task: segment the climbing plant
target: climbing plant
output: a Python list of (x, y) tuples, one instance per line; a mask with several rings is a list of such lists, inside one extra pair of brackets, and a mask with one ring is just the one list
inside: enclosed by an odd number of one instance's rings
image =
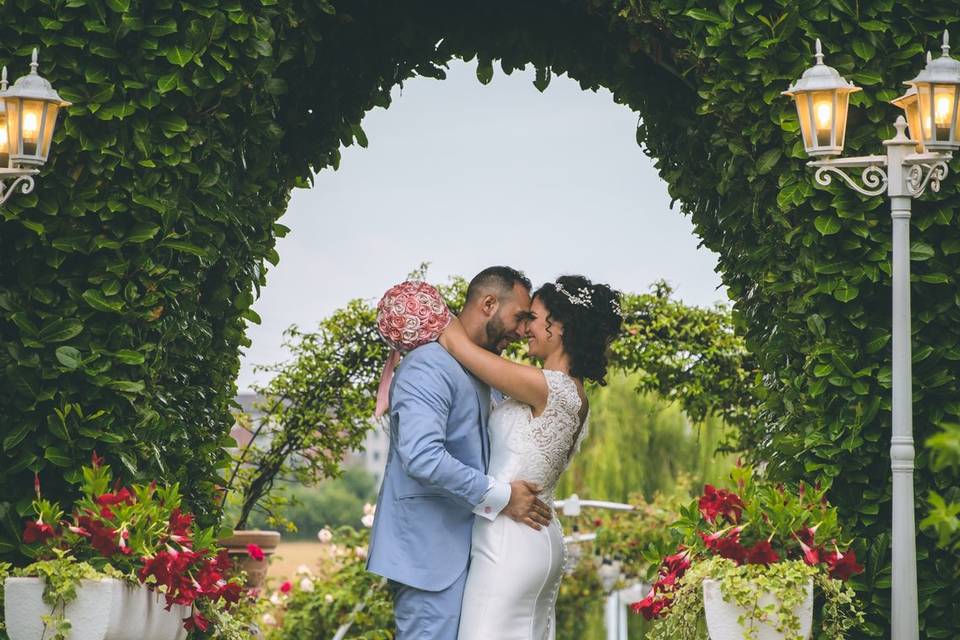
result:
[[(866, 90), (853, 96), (847, 146), (851, 152), (874, 152), (896, 114), (889, 101), (918, 70), (942, 29), (958, 22), (953, 2), (898, 3), (893, 0), (659, 0), (484, 0), (447, 5), (356, 0), (8, 0), (0, 5), (0, 57), (15, 70), (33, 46), (41, 46), (41, 69), (75, 105), (68, 110), (35, 194), (14, 199), (0, 211), (0, 408), (1, 556), (17, 558), (18, 517), (26, 512), (32, 474), (40, 473), (52, 499), (74, 495), (79, 465), (95, 446), (130, 477), (182, 478), (187, 499), (204, 525), (218, 518), (213, 492), (219, 476), (245, 323), (258, 321), (250, 309), (285, 228), (278, 224), (293, 186), (309, 184), (311, 172), (338, 167), (342, 145), (367, 143), (360, 122), (368, 109), (391, 104), (391, 90), (415, 75), (441, 78), (450, 58), (477, 59), (479, 81), (533, 63), (537, 88), (547, 91), (551, 76), (567, 74), (587, 89), (605, 88), (640, 116), (637, 136), (705, 245), (717, 253), (739, 330), (762, 373), (762, 413), (740, 431), (749, 452), (783, 479), (816, 473), (828, 479), (847, 531), (870, 544), (856, 553), (868, 566), (858, 586), (867, 603), (866, 636), (883, 636), (889, 609), (889, 220), (881, 198), (865, 199), (841, 188), (814, 189), (806, 169), (792, 106), (778, 93), (810, 63), (812, 38), (821, 37), (831, 64)], [(960, 258), (957, 182), (915, 205), (913, 257), (915, 430), (920, 443), (960, 416), (960, 328), (956, 279)], [(923, 635), (942, 638), (954, 633), (960, 599), (956, 556), (937, 548), (935, 531), (919, 538)], [(917, 493), (947, 495), (951, 477), (930, 467), (929, 453), (918, 447)]]

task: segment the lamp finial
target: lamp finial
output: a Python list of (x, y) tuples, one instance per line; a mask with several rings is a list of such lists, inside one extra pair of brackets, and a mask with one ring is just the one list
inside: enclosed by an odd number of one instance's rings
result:
[(816, 64), (823, 64), (823, 57), (821, 41), (817, 37), (815, 45), (815, 50)]
[(949, 43), (949, 32), (945, 29), (943, 33), (942, 48), (942, 55), (945, 57), (949, 55), (950, 46)]
[(2, 68), (2, 72), (0, 72), (0, 91), (6, 91), (8, 87), (8, 80), (7, 67), (4, 65)]
[(38, 66), (38, 49), (34, 48), (32, 52), (31, 71), (30, 73), (33, 75), (37, 75)]

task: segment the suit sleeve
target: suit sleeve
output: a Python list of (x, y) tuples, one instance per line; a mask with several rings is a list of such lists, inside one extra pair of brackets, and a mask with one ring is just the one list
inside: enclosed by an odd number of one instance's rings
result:
[(447, 422), (453, 401), (454, 387), (441, 367), (414, 353), (401, 374), (396, 379), (391, 400), (391, 411), (394, 415), (396, 427), (394, 434), (399, 461), (407, 474), (424, 484), (439, 488), (474, 508), (482, 502), (489, 489), (489, 478), (482, 472), (459, 461), (448, 452), (445, 446)]

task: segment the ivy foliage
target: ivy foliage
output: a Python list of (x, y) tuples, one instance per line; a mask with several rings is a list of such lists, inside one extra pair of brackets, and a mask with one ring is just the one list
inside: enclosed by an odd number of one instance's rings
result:
[[(846, 149), (869, 154), (891, 133), (895, 109), (887, 103), (922, 66), (925, 49), (935, 48), (942, 28), (958, 21), (951, 1), (837, 0), (571, 0), (471, 1), (452, 4), (309, 0), (7, 0), (0, 7), (0, 52), (13, 70), (39, 44), (43, 72), (74, 105), (59, 127), (53, 152), (33, 194), (12, 199), (0, 212), (0, 497), (0, 555), (16, 558), (18, 518), (29, 509), (29, 480), (38, 471), (53, 498), (74, 496), (78, 470), (95, 445), (134, 479), (183, 477), (186, 496), (204, 526), (218, 517), (212, 489), (222, 465), (245, 321), (258, 321), (250, 307), (276, 254), (274, 246), (291, 187), (308, 184), (312, 172), (339, 166), (341, 146), (368, 142), (360, 124), (366, 110), (390, 105), (392, 89), (415, 75), (441, 78), (450, 58), (478, 59), (480, 81), (533, 63), (541, 91), (554, 75), (568, 74), (586, 89), (605, 87), (642, 118), (636, 134), (705, 245), (719, 255), (719, 268), (734, 302), (737, 324), (763, 376), (763, 418), (743, 432), (747, 449), (784, 478), (821, 474), (832, 483), (830, 500), (840, 508), (869, 568), (861, 586), (869, 609), (865, 635), (881, 637), (889, 625), (889, 392), (890, 222), (882, 198), (863, 199), (841, 186), (814, 190), (806, 168), (792, 105), (778, 93), (811, 62), (811, 42), (821, 37), (831, 65), (866, 90), (853, 96)], [(960, 262), (957, 181), (946, 180), (943, 191), (915, 204), (913, 221), (914, 425), (919, 443), (960, 417), (960, 329), (956, 275)], [(923, 636), (938, 638), (955, 634), (960, 598), (956, 556), (936, 549), (936, 531), (919, 539)], [(953, 481), (919, 450), (917, 493), (946, 495)]]

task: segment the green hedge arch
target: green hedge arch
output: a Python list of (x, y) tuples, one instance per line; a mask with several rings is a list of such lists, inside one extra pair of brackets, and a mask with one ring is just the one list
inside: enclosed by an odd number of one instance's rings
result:
[[(561, 0), (462, 3), (280, 0), (8, 0), (0, 6), (0, 54), (18, 75), (32, 46), (41, 46), (42, 70), (74, 105), (60, 127), (52, 157), (33, 195), (16, 198), (0, 212), (0, 411), (2, 555), (15, 557), (19, 516), (29, 505), (32, 474), (38, 471), (47, 495), (69, 495), (80, 464), (95, 445), (133, 476), (180, 477), (201, 520), (214, 521), (213, 497), (246, 320), (257, 320), (250, 307), (276, 254), (274, 244), (291, 188), (309, 183), (310, 172), (338, 166), (340, 145), (366, 144), (360, 122), (370, 108), (390, 105), (390, 88), (415, 75), (441, 77), (450, 57), (479, 58), (479, 81), (490, 81), (496, 59), (503, 73), (533, 62), (542, 88), (553, 74), (567, 74), (587, 89), (604, 86), (642, 118), (636, 133), (706, 246), (718, 253), (725, 283), (734, 297), (737, 322), (764, 375), (765, 417), (745, 433), (745, 445), (782, 477), (819, 473), (832, 481), (832, 499), (843, 511), (869, 567), (860, 584), (871, 617), (863, 635), (884, 636), (889, 605), (889, 279), (890, 223), (882, 198), (862, 199), (841, 188), (815, 191), (805, 166), (792, 107), (778, 93), (809, 64), (812, 38), (822, 38), (830, 64), (867, 90), (854, 96), (847, 145), (849, 152), (871, 152), (892, 130), (893, 108), (886, 103), (920, 67), (925, 49), (934, 48), (941, 30), (958, 22), (954, 3), (943, 0), (907, 4), (886, 0), (713, 1)], [(914, 387), (918, 444), (943, 421), (960, 419), (960, 329), (956, 278), (960, 240), (953, 214), (960, 199), (955, 181), (947, 179), (941, 192), (916, 205), (914, 220)], [(957, 561), (924, 536), (919, 542), (923, 635), (930, 638), (955, 636), (960, 596)], [(916, 487), (956, 498), (957, 489), (931, 470), (921, 448)]]

